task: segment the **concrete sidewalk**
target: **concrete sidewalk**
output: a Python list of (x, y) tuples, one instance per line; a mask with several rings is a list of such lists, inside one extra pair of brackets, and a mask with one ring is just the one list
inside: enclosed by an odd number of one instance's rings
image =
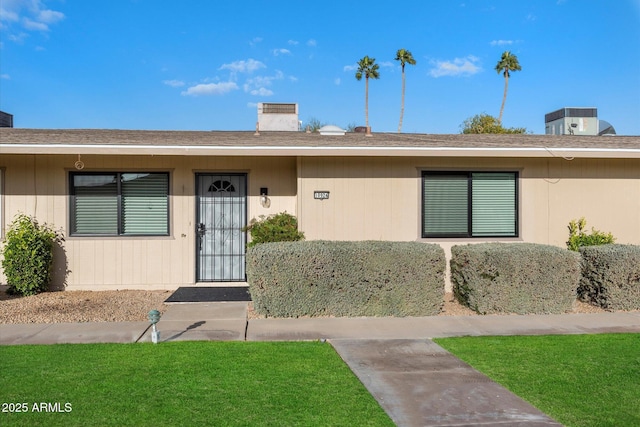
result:
[(387, 318), (311, 318), (289, 319), (249, 319), (246, 340), (253, 341), (336, 339), (425, 339), (443, 337), (497, 335), (583, 334), (610, 332), (640, 332), (640, 312), (616, 313), (543, 315), (435, 316), (427, 317)]
[[(357, 318), (331, 318), (247, 319), (247, 302), (224, 302), (220, 303), (195, 303), (170, 305), (158, 324), (161, 341), (214, 340), (280, 341), (334, 339), (424, 339), (460, 336), (572, 334), (615, 332), (640, 332), (640, 312), (599, 313), (595, 314), (452, 316), (392, 318), (361, 317)], [(38, 344), (111, 342), (118, 343), (149, 342), (151, 338), (151, 328), (149, 322), (100, 322), (93, 323), (13, 324), (0, 324), (0, 344)]]
[[(301, 340), (328, 340), (398, 426), (463, 426), (486, 425), (535, 426), (560, 425), (540, 411), (456, 358), (432, 342), (430, 338), (459, 336), (570, 334), (617, 332), (640, 333), (640, 312), (554, 315), (444, 316), (401, 318), (313, 318), (291, 319), (247, 319), (247, 303), (243, 302), (171, 304), (158, 324), (161, 342), (192, 340), (282, 341)], [(0, 324), (0, 344), (38, 344), (111, 342), (128, 343), (152, 341), (149, 322), (118, 322), (114, 323)]]
[(476, 426), (480, 425), (529, 426), (557, 426), (561, 425), (502, 386), (496, 383), (429, 340), (406, 339), (362, 340), (340, 339), (330, 341), (335, 349), (397, 426)]

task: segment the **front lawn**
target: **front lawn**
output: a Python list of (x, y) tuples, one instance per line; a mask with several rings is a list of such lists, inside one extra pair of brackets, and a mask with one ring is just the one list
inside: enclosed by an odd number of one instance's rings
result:
[(0, 346), (0, 392), (2, 407), (0, 425), (33, 426), (178, 426), (182, 425), (249, 426), (327, 426), (393, 426), (390, 419), (329, 344), (316, 342), (275, 343), (265, 342), (177, 342), (157, 344), (98, 344), (35, 346)]
[(640, 334), (601, 334), (593, 335), (526, 336), (492, 337), (469, 337), (438, 339), (434, 341), (472, 366), (503, 385), (547, 414), (566, 426), (640, 426)]

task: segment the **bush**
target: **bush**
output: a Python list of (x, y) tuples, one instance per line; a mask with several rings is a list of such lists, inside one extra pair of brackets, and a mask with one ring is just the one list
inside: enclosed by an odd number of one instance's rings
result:
[(454, 294), (461, 303), (481, 314), (500, 313), (534, 314), (561, 313), (571, 310), (576, 297), (576, 291), (580, 278), (580, 256), (576, 253), (552, 246), (524, 243), (505, 244), (500, 242), (452, 247), (451, 271)]
[(266, 217), (263, 215), (259, 216), (260, 220), (252, 219), (250, 223), (244, 230), (250, 232), (251, 236), (251, 242), (247, 243), (247, 247), (252, 247), (258, 244), (272, 242), (295, 241), (299, 241), (304, 239), (304, 234), (298, 231), (298, 226), (296, 217), (286, 212), (276, 214)]
[(269, 243), (252, 247), (247, 253), (247, 278), (255, 310), (260, 314), (276, 317), (325, 316), (424, 316), (438, 314), (444, 301), (444, 278), (445, 260), (444, 251), (439, 246), (414, 242), (393, 242), (373, 241), (351, 242), (308, 241), (310, 242), (295, 242)]
[(9, 293), (24, 295), (34, 295), (48, 289), (50, 283), (53, 260), (53, 247), (55, 243), (62, 241), (61, 235), (46, 225), (39, 225), (35, 219), (24, 215), (18, 215), (11, 224), (6, 234), (6, 240), (2, 250), (3, 257), (2, 265), (7, 281)]
[(527, 133), (526, 128), (507, 128), (503, 127), (497, 118), (485, 113), (482, 113), (477, 115), (467, 118), (460, 127), (462, 134), (523, 134)]
[(586, 219), (583, 217), (578, 220), (571, 220), (568, 227), (569, 231), (569, 240), (566, 242), (567, 248), (573, 251), (579, 251), (580, 248), (588, 246), (592, 246), (610, 244), (614, 243), (615, 239), (611, 233), (606, 233), (592, 228), (591, 234), (588, 234), (584, 231), (586, 226)]
[(603, 308), (607, 310), (640, 310), (640, 246), (634, 245), (605, 245), (603, 246), (585, 247), (580, 250), (582, 257), (582, 277), (578, 290), (578, 299)]

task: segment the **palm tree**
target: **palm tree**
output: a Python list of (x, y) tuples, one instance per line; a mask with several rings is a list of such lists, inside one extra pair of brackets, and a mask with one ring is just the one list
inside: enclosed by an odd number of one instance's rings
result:
[(364, 56), (358, 63), (358, 68), (355, 77), (359, 82), (364, 74), (365, 80), (365, 113), (367, 133), (368, 135), (370, 131), (368, 116), (368, 86), (369, 78), (378, 79), (379, 77), (379, 65), (375, 63), (375, 58), (369, 58), (368, 56)]
[(398, 129), (398, 133), (400, 133), (402, 128), (404, 110), (405, 92), (405, 64), (415, 65), (416, 62), (412, 55), (410, 51), (403, 49), (399, 49), (396, 54), (395, 60), (400, 61), (402, 72), (402, 86), (401, 109)]
[(505, 79), (505, 85), (503, 98), (499, 116), (498, 120), (500, 125), (502, 124), (502, 120), (504, 105), (505, 105), (508, 87), (508, 82), (511, 72), (516, 71), (520, 71), (521, 67), (516, 56), (512, 54), (508, 51), (505, 51), (502, 55), (500, 60), (497, 64), (495, 69), (499, 75), (502, 72)]

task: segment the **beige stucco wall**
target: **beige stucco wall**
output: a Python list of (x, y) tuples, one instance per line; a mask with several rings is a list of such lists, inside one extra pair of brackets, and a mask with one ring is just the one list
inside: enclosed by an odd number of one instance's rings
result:
[[(569, 159), (559, 158), (541, 159), (367, 158), (299, 158), (298, 193), (298, 211), (301, 227), (308, 239), (341, 240), (385, 240), (433, 242), (442, 245), (449, 260), (451, 246), (486, 241), (481, 239), (421, 239), (421, 171), (426, 170), (518, 171), (520, 175), (519, 196), (519, 237), (500, 240), (533, 242), (564, 247), (568, 236), (567, 226), (570, 220), (584, 216), (588, 226), (613, 233), (619, 243), (640, 244), (640, 159), (603, 160), (597, 159)], [(330, 191), (329, 200), (314, 200), (313, 190)], [(447, 278), (447, 290), (452, 289)]]
[[(81, 156), (85, 166), (84, 171), (170, 171), (171, 190), (170, 203), (170, 237), (69, 237), (67, 232), (69, 200), (67, 196), (68, 188), (68, 172), (74, 170), (75, 156), (1, 155), (0, 167), (4, 168), (4, 223), (9, 224), (18, 212), (30, 215), (63, 231), (65, 237), (64, 251), (56, 251), (54, 286), (59, 287), (64, 280), (66, 259), (66, 289), (174, 289), (180, 286), (193, 284), (195, 280), (195, 173), (215, 173), (236, 172), (248, 174), (248, 219), (283, 211), (296, 212), (296, 162), (295, 158), (139, 156)], [(259, 187), (268, 187), (271, 204), (267, 209), (260, 205)], [(5, 279), (0, 275), (0, 283)]]

